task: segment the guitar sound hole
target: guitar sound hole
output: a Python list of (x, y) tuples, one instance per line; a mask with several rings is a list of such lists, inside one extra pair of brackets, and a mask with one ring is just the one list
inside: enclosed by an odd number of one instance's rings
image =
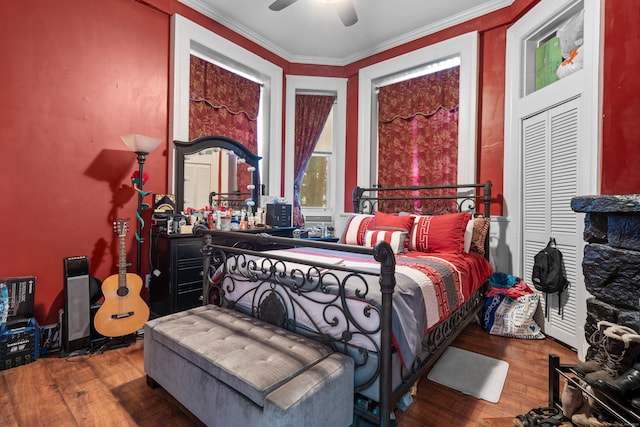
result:
[(128, 295), (129, 291), (129, 289), (125, 287), (119, 287), (117, 291), (117, 295), (121, 297), (124, 297)]

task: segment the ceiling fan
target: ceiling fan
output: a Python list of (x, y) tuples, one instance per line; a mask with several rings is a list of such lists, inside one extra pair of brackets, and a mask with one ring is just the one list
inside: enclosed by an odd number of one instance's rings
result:
[[(323, 0), (324, 2), (333, 4), (340, 18), (345, 26), (350, 26), (356, 23), (358, 20), (357, 14), (352, 0)], [(268, 8), (274, 11), (279, 11), (293, 4), (299, 0), (277, 0), (270, 4)]]

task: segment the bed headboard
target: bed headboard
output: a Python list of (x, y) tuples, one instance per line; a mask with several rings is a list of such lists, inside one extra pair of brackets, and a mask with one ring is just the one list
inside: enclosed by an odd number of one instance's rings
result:
[(459, 212), (469, 212), (475, 214), (480, 214), (490, 218), (491, 186), (491, 181), (489, 180), (483, 183), (434, 186), (384, 187), (373, 187), (369, 188), (355, 187), (352, 194), (354, 213), (372, 213), (376, 211), (391, 212), (404, 212), (422, 215), (435, 215)]

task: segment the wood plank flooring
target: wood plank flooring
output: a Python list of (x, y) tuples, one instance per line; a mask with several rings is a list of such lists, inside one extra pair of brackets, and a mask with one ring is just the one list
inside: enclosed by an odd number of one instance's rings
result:
[[(143, 343), (139, 341), (131, 346), (88, 356), (79, 356), (70, 358), (44, 357), (30, 364), (0, 372), (0, 426), (199, 426), (203, 425), (162, 389), (151, 389), (146, 384), (143, 363)], [(549, 352), (560, 355), (562, 363), (573, 363), (577, 360), (575, 353), (553, 340), (522, 340), (491, 336), (474, 323), (468, 326), (452, 345), (506, 361), (511, 365), (499, 403), (495, 404), (471, 397), (424, 379), (420, 381), (413, 405), (405, 412), (397, 412), (399, 427), (489, 426), (498, 427), (499, 421), (508, 422), (516, 415), (527, 412), (530, 408), (547, 406), (547, 362)], [(322, 422), (309, 421), (308, 426), (321, 426)]]

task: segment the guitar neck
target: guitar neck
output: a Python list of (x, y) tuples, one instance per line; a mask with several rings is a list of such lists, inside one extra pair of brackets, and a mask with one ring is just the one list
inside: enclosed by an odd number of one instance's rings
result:
[(126, 281), (127, 269), (128, 265), (126, 261), (126, 246), (125, 235), (119, 235), (119, 260), (118, 267), (119, 271), (118, 276), (118, 287), (126, 287)]

